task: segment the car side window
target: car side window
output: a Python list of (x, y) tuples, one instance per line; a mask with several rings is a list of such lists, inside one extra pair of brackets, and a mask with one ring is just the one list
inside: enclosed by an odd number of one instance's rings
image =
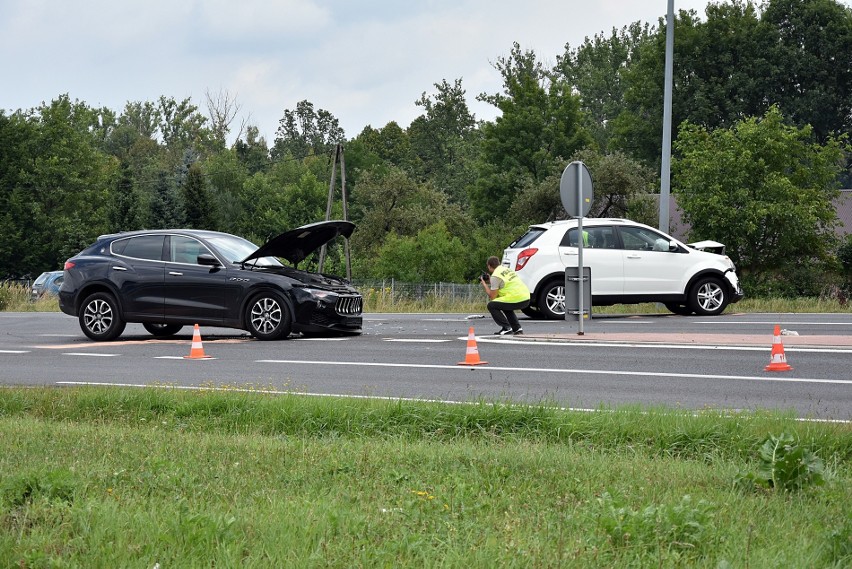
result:
[(637, 227), (623, 227), (619, 229), (625, 249), (630, 250), (659, 251), (668, 251), (668, 246), (669, 240), (662, 235), (648, 229)]
[(588, 229), (588, 242), (587, 246), (590, 248), (607, 249), (616, 249), (616, 241), (613, 229), (614, 228), (606, 226), (604, 227), (594, 227)]
[(132, 237), (114, 242), (111, 247), (113, 253), (122, 255), (128, 257), (147, 260), (162, 261), (162, 256), (165, 236), (161, 235), (144, 235), (142, 236)]
[(211, 254), (209, 250), (202, 243), (195, 239), (183, 236), (171, 236), (169, 247), (169, 260), (173, 262), (189, 264), (197, 264), (197, 257), (201, 254)]
[[(560, 246), (566, 247), (578, 247), (577, 232), (578, 234), (577, 228), (574, 228), (567, 231), (563, 237)], [(590, 235), (587, 229), (583, 229), (584, 241), (584, 247), (589, 247), (590, 241)]]

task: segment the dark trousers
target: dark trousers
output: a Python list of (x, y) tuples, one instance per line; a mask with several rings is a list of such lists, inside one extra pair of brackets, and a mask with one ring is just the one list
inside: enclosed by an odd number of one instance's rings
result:
[(487, 302), (487, 307), (495, 322), (503, 328), (510, 328), (515, 331), (521, 328), (520, 324), (514, 311), (522, 309), (529, 305), (529, 300), (513, 303), (508, 303), (495, 300)]

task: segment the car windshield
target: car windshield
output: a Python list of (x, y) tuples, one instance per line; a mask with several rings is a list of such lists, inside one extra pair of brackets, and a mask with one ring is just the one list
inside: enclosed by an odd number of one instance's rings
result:
[(47, 279), (49, 275), (49, 273), (44, 272), (46, 273), (42, 273), (34, 282), (33, 285), (42, 285)]
[[(248, 240), (239, 237), (228, 235), (217, 235), (206, 239), (231, 263), (239, 263), (259, 248)], [(257, 259), (253, 259), (251, 263), (261, 266), (283, 266), (275, 257), (264, 257)]]

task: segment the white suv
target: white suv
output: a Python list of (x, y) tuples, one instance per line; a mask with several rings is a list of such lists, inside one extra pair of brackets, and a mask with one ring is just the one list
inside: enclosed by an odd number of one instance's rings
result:
[[(660, 302), (676, 314), (718, 315), (731, 303), (739, 301), (743, 296), (733, 262), (725, 255), (723, 244), (709, 241), (687, 245), (651, 227), (625, 219), (588, 218), (583, 220), (583, 265), (590, 268), (592, 306), (649, 302)], [(577, 219), (571, 219), (534, 225), (522, 236), (504, 250), (502, 264), (516, 271), (532, 293), (530, 307), (523, 310), (529, 317), (565, 318), (565, 268), (578, 266)], [(718, 249), (720, 253), (705, 251), (704, 247)]]

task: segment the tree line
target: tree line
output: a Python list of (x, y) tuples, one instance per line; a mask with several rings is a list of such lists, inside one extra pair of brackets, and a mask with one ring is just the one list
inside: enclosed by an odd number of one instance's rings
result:
[[(462, 79), (442, 80), (414, 102), (422, 112), (410, 125), (367, 126), (348, 139), (334, 114), (305, 100), (284, 111), (272, 142), (265, 140), (254, 125), (233, 123), (240, 105), (227, 93), (206, 97), (206, 110), (189, 99), (128, 102), (121, 111), (94, 107), (65, 94), (31, 109), (0, 113), (0, 276), (19, 278), (54, 269), (101, 234), (144, 228), (190, 227), (232, 232), (259, 242), (293, 227), (324, 219), (334, 151), (343, 144), (350, 219), (359, 225), (350, 242), (355, 279), (392, 278), (408, 281), (471, 281), (489, 255), (497, 254), (530, 224), (566, 217), (558, 193), (560, 173), (571, 160), (583, 160), (593, 174), (596, 194), (590, 216), (627, 217), (656, 226), (662, 132), (665, 25), (661, 19), (656, 25), (639, 22), (590, 37), (576, 47), (567, 44), (552, 66), (517, 43), (492, 65), (502, 80), (502, 91), (475, 95), (499, 111), (494, 121), (478, 120), (470, 110)], [(850, 286), (852, 242), (835, 238), (837, 218), (833, 203), (841, 186), (852, 187), (849, 139), (852, 119), (852, 10), (834, 0), (769, 0), (759, 4), (734, 0), (708, 5), (704, 17), (682, 10), (675, 17), (672, 186), (693, 238), (724, 241), (751, 294), (818, 294), (825, 283)], [(340, 249), (331, 249), (325, 270), (342, 272)], [(342, 217), (339, 182), (332, 217)]]

